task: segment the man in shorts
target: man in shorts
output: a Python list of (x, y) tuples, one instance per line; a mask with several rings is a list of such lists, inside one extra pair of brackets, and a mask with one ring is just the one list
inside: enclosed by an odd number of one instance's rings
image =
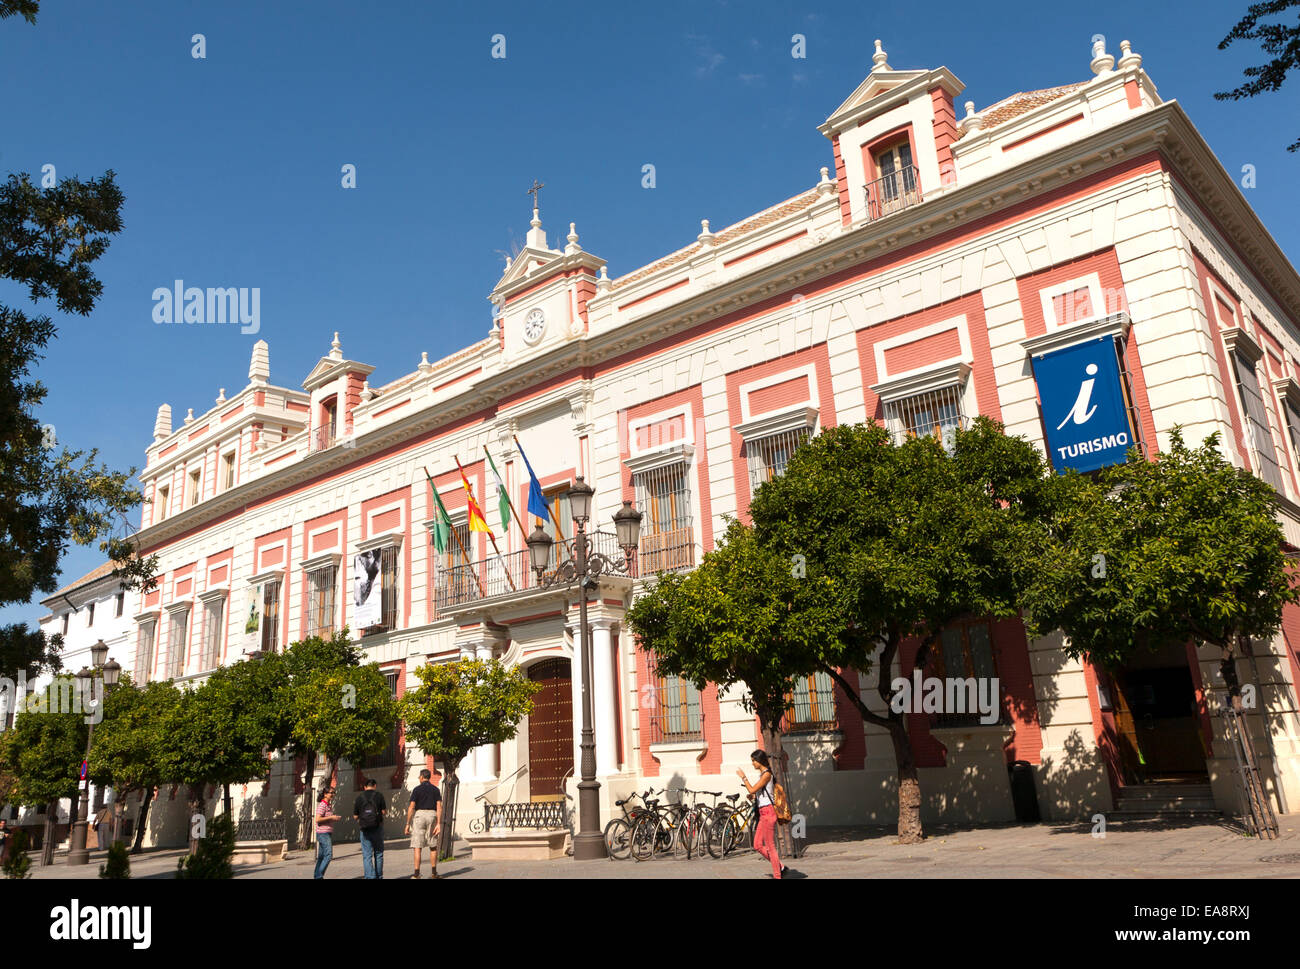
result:
[(413, 790), (408, 808), (405, 834), (411, 836), (414, 864), (413, 878), (420, 878), (421, 852), (424, 847), (428, 847), (431, 863), (431, 877), (437, 879), (438, 844), (441, 830), (442, 800), (438, 787), (431, 783), (431, 771), (424, 768), (419, 775), (421, 783)]

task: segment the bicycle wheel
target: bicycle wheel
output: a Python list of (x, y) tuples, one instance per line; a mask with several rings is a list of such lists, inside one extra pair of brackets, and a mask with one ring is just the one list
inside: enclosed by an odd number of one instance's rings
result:
[(744, 834), (747, 827), (741, 814), (733, 814), (728, 817), (725, 826), (722, 845), (722, 852), (724, 857), (743, 844)]
[(646, 814), (639, 819), (632, 831), (631, 846), (632, 857), (639, 862), (648, 860), (652, 857), (656, 841), (659, 835), (659, 818), (653, 814)]
[(716, 812), (713, 821), (708, 830), (707, 849), (712, 858), (717, 859), (724, 856), (724, 850), (725, 838), (730, 812), (724, 809)]
[(688, 813), (680, 819), (674, 831), (675, 836), (673, 846), (674, 857), (680, 860), (688, 860), (690, 856), (690, 850), (694, 828), (694, 817)]
[(632, 847), (632, 827), (625, 818), (615, 818), (607, 824), (604, 833), (604, 839), (608, 856), (611, 860), (625, 860), (630, 856)]

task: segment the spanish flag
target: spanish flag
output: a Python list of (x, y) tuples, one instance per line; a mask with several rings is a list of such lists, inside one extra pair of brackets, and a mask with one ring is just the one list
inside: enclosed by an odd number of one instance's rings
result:
[(482, 513), (474, 497), (473, 491), (469, 482), (458, 462), (458, 467), (467, 496), (468, 516), (469, 528), (471, 532), (484, 532), (491, 536), (493, 534)]

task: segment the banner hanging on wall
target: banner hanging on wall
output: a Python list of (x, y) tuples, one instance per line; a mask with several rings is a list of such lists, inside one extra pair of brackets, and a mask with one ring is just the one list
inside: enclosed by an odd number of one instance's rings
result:
[(354, 586), (354, 620), (357, 629), (364, 629), (380, 624), (382, 620), (381, 610), (382, 584), (380, 577), (380, 564), (381, 550), (373, 549), (355, 554), (353, 566)]

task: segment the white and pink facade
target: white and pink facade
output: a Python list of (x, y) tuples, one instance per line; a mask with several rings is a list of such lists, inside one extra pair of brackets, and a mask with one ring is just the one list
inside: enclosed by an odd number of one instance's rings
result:
[[(1193, 443), (1218, 430), (1228, 458), (1275, 484), (1287, 543), (1300, 548), (1300, 278), (1177, 102), (1164, 101), (1126, 43), (1119, 60), (1099, 49), (1079, 83), (1014, 95), (979, 112), (954, 108), (964, 86), (950, 70), (893, 70), (878, 43), (869, 76), (821, 126), (831, 149), (813, 187), (733, 226), (702, 230), (691, 245), (616, 278), (573, 231), (553, 249), (535, 211), (526, 244), (490, 295), (497, 317), (485, 339), (382, 384), (335, 341), (300, 387), (272, 383), (267, 344), (255, 344), (246, 387), (176, 426), (161, 407), (141, 480), (148, 497), (140, 544), (160, 557), (160, 589), (133, 602), (137, 675), (193, 681), (224, 662), (353, 623), (354, 555), (381, 551), (384, 619), (360, 640), (401, 694), (419, 664), (464, 656), (497, 657), (544, 682), (543, 701), (514, 742), (478, 751), (462, 769), (462, 825), (488, 801), (523, 801), (573, 792), (579, 725), (576, 601), (571, 591), (536, 587), (520, 527), (500, 528), (483, 449), (488, 448), (527, 527), (527, 476), (516, 436), (549, 494), (582, 477), (595, 489), (592, 527), (605, 534), (625, 498), (644, 511), (640, 569), (692, 567), (713, 545), (727, 515), (745, 516), (755, 485), (783, 468), (791, 446), (826, 427), (876, 419), (903, 433), (987, 415), (1044, 447), (1045, 433), (1031, 358), (1089, 339), (1115, 339), (1135, 438), (1153, 455), (1178, 425)], [(1132, 690), (1063, 654), (1058, 636), (1028, 641), (1021, 623), (971, 620), (952, 634), (949, 662), (993, 663), (1002, 688), (1002, 720), (984, 725), (912, 715), (927, 817), (992, 822), (1014, 817), (1007, 763), (1028, 762), (1043, 816), (1065, 820), (1111, 810), (1129, 787), (1167, 775), (1200, 782), (1222, 810), (1236, 807), (1229, 752), (1208, 698), (1224, 688), (1209, 652), (1157, 658), (1131, 674)], [(756, 724), (733, 693), (656, 681), (623, 619), (643, 580), (607, 575), (591, 598), (594, 722), (603, 805), (649, 785), (729, 790), (757, 740)], [(798, 690), (788, 741), (796, 802), (811, 824), (888, 823), (895, 815), (892, 745), (820, 680)], [(1240, 663), (1242, 681), (1258, 685), (1262, 702), (1249, 718), (1275, 810), (1300, 810), (1300, 610), (1290, 610), (1282, 633)], [(456, 463), (463, 464), (501, 544), (499, 561), (481, 534), (461, 530), (471, 559), (436, 553), (429, 538), (436, 507), (425, 470), (458, 524), (467, 507)], [(379, 775), (382, 790), (404, 788), (426, 759), (399, 741), (359, 771)], [(257, 817), (287, 808), (295, 786), (284, 767), (241, 793)], [(183, 797), (162, 791), (154, 839), (181, 840)], [(1142, 745), (1150, 775), (1135, 771), (1123, 748)], [(1160, 698), (1160, 709), (1135, 709), (1144, 692)], [(859, 676), (869, 703), (878, 671)], [(911, 649), (890, 676), (911, 674)], [(346, 794), (358, 780), (350, 767), (340, 779)]]

